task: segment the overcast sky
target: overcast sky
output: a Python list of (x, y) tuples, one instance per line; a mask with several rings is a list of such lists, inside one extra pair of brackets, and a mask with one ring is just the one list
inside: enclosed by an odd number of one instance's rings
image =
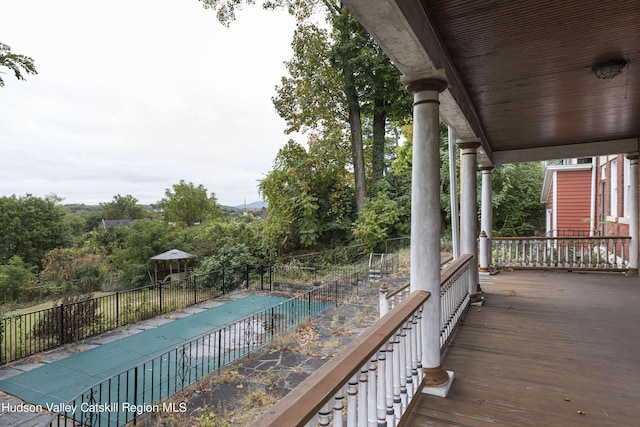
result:
[(38, 75), (26, 75), (26, 81), (18, 81), (11, 73), (2, 74), (6, 86), (0, 89), (0, 195), (59, 195), (67, 203), (94, 204), (111, 201), (116, 194), (131, 194), (144, 204), (157, 202), (172, 185), (182, 180), (204, 185), (223, 205), (237, 205), (258, 200), (257, 183), (271, 169), (273, 158), (290, 137), (283, 133), (285, 125), (271, 103), (275, 87), (286, 72), (283, 61), (290, 59), (294, 21), (287, 13), (263, 11), (259, 6), (246, 7), (228, 29), (219, 24), (213, 11), (205, 10), (197, 0), (0, 0), (0, 41), (17, 53), (34, 57)]

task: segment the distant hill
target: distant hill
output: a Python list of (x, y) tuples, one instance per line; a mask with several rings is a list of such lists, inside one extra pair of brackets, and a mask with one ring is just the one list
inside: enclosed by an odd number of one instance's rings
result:
[[(248, 203), (246, 204), (246, 208), (249, 209), (257, 209), (259, 210), (265, 207), (267, 207), (267, 203), (263, 201), (253, 201), (255, 202)], [(242, 211), (245, 207), (245, 205), (243, 204), (244, 205), (239, 205), (233, 207)]]

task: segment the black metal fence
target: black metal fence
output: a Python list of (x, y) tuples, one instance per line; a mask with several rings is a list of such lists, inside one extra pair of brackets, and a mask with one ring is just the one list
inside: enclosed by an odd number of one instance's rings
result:
[(264, 346), (285, 333), (358, 292), (354, 272), (350, 272), (342, 277), (336, 277), (324, 285), (318, 286), (293, 298), (207, 333), (143, 363), (113, 376), (87, 389), (70, 401), (65, 407), (74, 409), (58, 414), (52, 420), (49, 426), (67, 426), (74, 422), (91, 426), (120, 426), (131, 422), (135, 425), (138, 418), (145, 413), (165, 411), (179, 411), (183, 408), (163, 401), (195, 382), (202, 377), (231, 363)]
[(65, 299), (58, 305), (46, 309), (0, 318), (0, 365), (66, 344), (78, 341), (129, 324), (144, 320), (206, 301), (239, 288), (271, 289), (271, 267), (260, 265), (243, 265), (223, 269), (205, 274), (192, 276), (187, 279), (155, 284), (130, 290), (118, 291), (108, 295), (97, 297), (77, 297)]

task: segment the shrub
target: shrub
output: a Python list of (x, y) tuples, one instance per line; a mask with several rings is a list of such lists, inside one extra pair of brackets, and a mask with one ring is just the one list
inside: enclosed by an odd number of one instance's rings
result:
[(60, 305), (48, 310), (45, 314), (33, 327), (32, 333), (34, 337), (49, 339), (57, 339), (60, 344), (74, 342), (85, 337), (93, 334), (96, 326), (100, 323), (103, 317), (103, 313), (98, 313), (99, 307), (98, 300), (93, 299), (93, 294), (86, 294), (84, 295), (77, 295), (67, 296), (63, 298)]

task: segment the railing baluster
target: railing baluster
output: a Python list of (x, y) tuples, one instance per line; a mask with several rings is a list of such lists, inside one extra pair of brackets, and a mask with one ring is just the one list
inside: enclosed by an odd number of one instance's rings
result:
[(387, 414), (387, 407), (386, 400), (387, 388), (386, 384), (387, 376), (387, 361), (386, 359), (387, 355), (385, 345), (378, 351), (378, 359), (376, 375), (377, 377), (376, 398), (377, 414), (377, 426), (383, 426), (386, 424)]
[(406, 329), (404, 323), (400, 329), (400, 333), (398, 337), (398, 343), (399, 355), (400, 359), (399, 362), (401, 394), (402, 404), (402, 412), (406, 409), (409, 401), (407, 385), (406, 368), (407, 353), (406, 346)]
[(395, 358), (394, 353), (393, 335), (388, 342), (386, 347), (385, 390), (386, 423), (388, 427), (394, 427), (395, 425), (394, 391), (394, 368)]
[(393, 336), (393, 383), (394, 411), (398, 420), (406, 408), (406, 388), (403, 392), (401, 368), (402, 364), (401, 360), (402, 356), (400, 343), (402, 327), (400, 327)]
[(358, 395), (359, 383), (358, 378), (356, 374), (352, 376), (347, 385), (347, 427), (356, 427), (358, 418)]
[(413, 360), (411, 338), (411, 321), (407, 320), (405, 323), (405, 333), (403, 338), (405, 349), (405, 370), (407, 394), (408, 399), (411, 400), (413, 397), (415, 390), (415, 385), (413, 381), (412, 358)]
[(585, 237), (577, 237), (571, 235), (567, 237), (532, 238), (492, 238), (494, 266), (500, 268), (511, 268), (515, 269), (528, 268), (541, 268), (579, 270), (610, 270), (621, 271), (627, 268), (628, 243), (630, 238), (625, 236)]
[(319, 413), (318, 416), (318, 425), (321, 427), (326, 427), (330, 425), (330, 418), (331, 410), (330, 406), (327, 402), (322, 408)]
[(373, 354), (369, 362), (367, 388), (367, 423), (369, 427), (373, 427), (377, 426), (378, 418), (377, 403), (378, 405), (377, 394), (377, 387), (378, 383), (377, 378), (377, 353)]
[(358, 406), (357, 427), (367, 427), (367, 422), (368, 408), (367, 401), (368, 393), (367, 387), (368, 375), (368, 369), (366, 363), (361, 367), (358, 387)]
[(346, 386), (343, 386), (334, 397), (333, 412), (333, 427), (343, 427), (343, 419), (344, 399)]

